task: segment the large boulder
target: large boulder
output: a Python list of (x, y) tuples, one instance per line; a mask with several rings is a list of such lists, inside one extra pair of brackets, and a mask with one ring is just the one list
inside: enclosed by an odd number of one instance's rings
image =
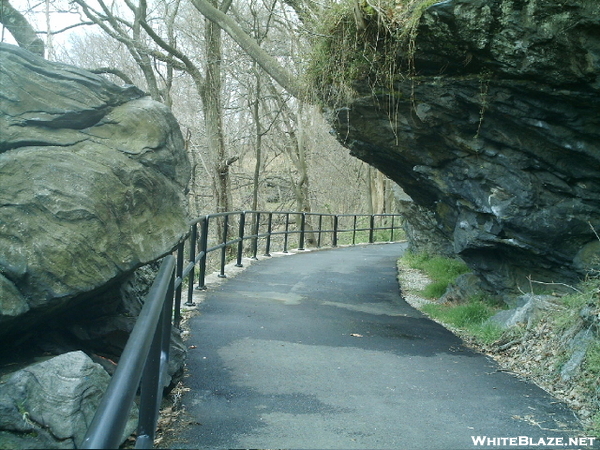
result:
[(191, 172), (179, 126), (167, 107), (152, 100), (134, 86), (119, 87), (99, 76), (71, 66), (49, 62), (15, 46), (1, 44), (0, 49), (0, 265), (0, 336), (19, 333), (87, 304), (142, 265), (155, 260), (171, 250), (188, 228), (184, 193)]
[(533, 281), (572, 283), (596, 267), (600, 261), (600, 163), (600, 3), (595, 0), (498, 0), (450, 0), (431, 5), (418, 20), (411, 53), (400, 52), (398, 67), (414, 67), (412, 76), (396, 76), (391, 86), (374, 88), (367, 80), (354, 83), (358, 95), (348, 106), (333, 111), (333, 125), (341, 142), (351, 149), (351, 153), (381, 170), (400, 185), (419, 207), (425, 208), (436, 223), (435, 228), (485, 283), (487, 288), (510, 297), (530, 287)]

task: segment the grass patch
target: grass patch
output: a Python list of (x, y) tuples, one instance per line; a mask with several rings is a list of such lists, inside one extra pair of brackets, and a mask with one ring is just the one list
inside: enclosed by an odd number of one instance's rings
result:
[(596, 414), (595, 414), (592, 419), (592, 424), (590, 428), (589, 433), (593, 436), (597, 438), (600, 438), (600, 412)]
[(449, 283), (445, 281), (436, 281), (427, 285), (420, 293), (426, 298), (432, 299), (441, 297), (446, 291)]
[(580, 312), (586, 305), (595, 306), (600, 309), (600, 301), (599, 297), (600, 289), (600, 278), (593, 278), (579, 285), (578, 292), (562, 297), (562, 303), (563, 307), (562, 311), (556, 313), (553, 317), (554, 324), (558, 332), (563, 332), (579, 324), (581, 320)]
[[(464, 332), (477, 341), (484, 344), (490, 344), (498, 340), (504, 332), (498, 325), (486, 321), (501, 309), (500, 305), (491, 303), (483, 296), (474, 296), (466, 303), (459, 304), (453, 303), (437, 304), (433, 303), (422, 306), (421, 310), (431, 317), (449, 326)], [(438, 256), (434, 256), (423, 253), (408, 253), (402, 259), (409, 267), (425, 272), (432, 282), (420, 292), (425, 298), (439, 298), (445, 293), (449, 284), (455, 281), (457, 277), (470, 271), (462, 260)]]
[(473, 297), (468, 303), (460, 304), (447, 303), (445, 304), (427, 304), (422, 307), (422, 311), (431, 317), (441, 322), (466, 332), (477, 340), (485, 344), (489, 344), (497, 340), (503, 334), (503, 330), (498, 326), (492, 323), (486, 321), (500, 310), (489, 303), (482, 297)]
[[(577, 292), (561, 298), (561, 309), (553, 311), (547, 319), (550, 324), (556, 348), (558, 349), (555, 362), (552, 368), (556, 379), (560, 379), (559, 375), (562, 367), (573, 356), (573, 349), (563, 343), (569, 340), (580, 330), (586, 329), (593, 325), (597, 319), (593, 319), (600, 313), (600, 277), (593, 277), (577, 286)], [(597, 337), (597, 328), (596, 331), (596, 340), (588, 346), (584, 360), (576, 376), (569, 382), (567, 391), (581, 403), (586, 403), (588, 409), (594, 412), (586, 424), (586, 434), (600, 438), (600, 389), (597, 384), (600, 377), (600, 342)]]
[[(583, 367), (583, 372), (581, 376), (581, 382), (585, 389), (587, 390), (589, 398), (595, 398), (597, 405), (600, 398), (600, 389), (598, 386), (598, 381), (600, 378), (600, 341), (595, 341), (587, 350)], [(588, 433), (600, 439), (600, 410), (596, 410), (598, 411), (593, 415), (588, 429)]]
[[(485, 297), (469, 299), (467, 303), (421, 304), (419, 309), (451, 330), (467, 342), (482, 350), (497, 355), (502, 365), (532, 380), (581, 413), (586, 435), (600, 438), (600, 389), (598, 385), (600, 378), (600, 340), (598, 336), (600, 309), (600, 277), (594, 276), (573, 288), (577, 292), (560, 298), (560, 307), (547, 310), (536, 321), (504, 330), (487, 320), (507, 305), (496, 303)], [(440, 280), (451, 281), (466, 270), (460, 261), (450, 261), (428, 255), (407, 253), (398, 265), (424, 271), (437, 284)], [(591, 328), (595, 329), (596, 339), (588, 347), (583, 362), (576, 373), (568, 381), (562, 378), (561, 369), (574, 353), (570, 342), (579, 330)], [(441, 287), (432, 286), (435, 296), (441, 292)]]
[(600, 377), (600, 342), (596, 341), (589, 347), (585, 358), (584, 369), (594, 374), (594, 377), (597, 381)]
[[(498, 341), (501, 337), (505, 335), (506, 330), (505, 330), (498, 325), (491, 322), (485, 322), (471, 327), (471, 332), (476, 340), (481, 343), (485, 345), (489, 345), (494, 343)], [(495, 312), (499, 311), (496, 308)]]
[(432, 282), (422, 290), (422, 295), (427, 298), (438, 298), (442, 296), (450, 283), (454, 282), (459, 275), (469, 272), (469, 270), (465, 263), (460, 260), (438, 256), (433, 256), (422, 253), (419, 254), (407, 252), (403, 259), (410, 267), (425, 272)]

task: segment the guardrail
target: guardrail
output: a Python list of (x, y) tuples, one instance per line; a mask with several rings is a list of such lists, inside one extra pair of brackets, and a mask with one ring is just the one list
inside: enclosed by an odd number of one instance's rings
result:
[[(297, 250), (304, 250), (307, 243), (319, 248), (326, 244), (327, 238), (332, 247), (338, 247), (341, 238), (350, 245), (363, 242), (361, 233), (366, 233), (366, 242), (373, 243), (377, 241), (377, 233), (389, 232), (389, 242), (394, 241), (395, 234), (400, 228), (399, 214), (333, 214), (259, 211), (239, 211), (205, 215), (192, 222), (189, 232), (163, 261), (120, 359), (116, 370), (91, 422), (80, 448), (119, 448), (139, 387), (140, 392), (137, 436), (135, 448), (152, 448), (163, 390), (166, 384), (172, 326), (179, 328), (181, 321), (181, 303), (184, 285), (187, 278), (187, 305), (192, 307), (196, 265), (198, 268), (197, 289), (206, 289), (205, 281), (208, 254), (219, 251), (219, 277), (226, 277), (225, 270), (229, 249), (235, 248), (235, 266), (242, 267), (243, 253), (249, 253), (256, 260), (260, 241), (264, 241), (264, 255), (269, 257), (274, 239), (280, 238), (283, 253), (287, 253), (292, 239), (297, 237)], [(246, 240), (250, 243), (249, 248), (243, 251)], [(234, 252), (229, 252), (231, 258)]]

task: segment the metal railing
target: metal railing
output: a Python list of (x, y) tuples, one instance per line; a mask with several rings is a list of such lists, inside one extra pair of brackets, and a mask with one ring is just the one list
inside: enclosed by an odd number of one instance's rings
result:
[(112, 449), (119, 448), (139, 386), (140, 396), (139, 415), (136, 448), (152, 448), (160, 401), (167, 372), (171, 333), (171, 322), (174, 282), (175, 257), (167, 256), (163, 261), (120, 358), (117, 368), (99, 405), (80, 448), (97, 449)]
[[(235, 259), (237, 267), (242, 267), (243, 254), (250, 254), (252, 259), (257, 259), (259, 243), (264, 243), (264, 255), (269, 257), (274, 239), (280, 239), (283, 253), (288, 253), (292, 238), (296, 238), (297, 249), (303, 251), (307, 244), (319, 248), (329, 243), (333, 248), (345, 242), (354, 246), (357, 242), (377, 242), (377, 232), (389, 232), (388, 242), (394, 241), (395, 234), (400, 228), (399, 214), (333, 214), (255, 211), (240, 211), (211, 214), (201, 217), (191, 223), (189, 232), (181, 240), (170, 255), (165, 257), (121, 356), (119, 363), (85, 436), (80, 448), (119, 448), (139, 388), (139, 416), (135, 448), (152, 448), (163, 390), (166, 386), (172, 325), (180, 328), (183, 289), (187, 278), (187, 306), (194, 306), (193, 297), (196, 266), (198, 273), (196, 289), (206, 289), (205, 281), (208, 255), (219, 251), (219, 277), (226, 277), (225, 269), (228, 257)], [(249, 247), (244, 249), (244, 242), (249, 242)]]

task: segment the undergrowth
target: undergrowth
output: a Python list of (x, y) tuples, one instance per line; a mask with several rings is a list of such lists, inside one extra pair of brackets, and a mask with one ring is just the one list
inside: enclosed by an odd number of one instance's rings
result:
[[(589, 408), (594, 410), (588, 422), (588, 432), (596, 437), (600, 438), (600, 342), (599, 338), (600, 328), (600, 277), (596, 276), (587, 280), (578, 287), (578, 292), (561, 298), (562, 309), (551, 317), (557, 336), (570, 335), (581, 330), (589, 330), (594, 333), (594, 339), (587, 347), (584, 359), (579, 371), (576, 375), (574, 381), (581, 396), (590, 404)], [(572, 351), (568, 345), (562, 345), (560, 350), (562, 354), (561, 360), (565, 362), (571, 357)], [(562, 365), (558, 364), (556, 370), (559, 371)]]
[[(430, 303), (422, 306), (421, 310), (431, 317), (463, 333), (464, 332), (485, 344), (491, 343), (498, 339), (502, 334), (500, 327), (487, 320), (502, 308), (498, 304), (481, 295), (471, 297), (466, 303)], [(409, 267), (423, 271), (432, 282), (424, 287), (420, 294), (429, 299), (437, 299), (445, 293), (449, 285), (455, 281), (457, 277), (469, 271), (465, 263), (460, 260), (438, 256), (434, 256), (423, 253), (413, 253), (407, 252), (402, 259)]]
[[(329, 105), (339, 106), (347, 103), (357, 95), (353, 84), (357, 81), (367, 80), (373, 92), (382, 88), (390, 88), (396, 79), (412, 75), (416, 33), (419, 21), (425, 9), (441, 0), (369, 0), (361, 2), (361, 13), (364, 26), (358, 24), (352, 2), (344, 1), (334, 4), (323, 13), (313, 32), (316, 37), (313, 42), (309, 66), (307, 72), (307, 81), (312, 91), (316, 93), (317, 99)], [(403, 67), (400, 62), (399, 54), (405, 55)]]
[(461, 332), (465, 332), (483, 344), (490, 344), (500, 338), (504, 331), (497, 325), (487, 320), (501, 309), (491, 304), (480, 297), (475, 297), (470, 299), (467, 303), (459, 304), (428, 304), (423, 306), (422, 310), (431, 317), (460, 330)]

